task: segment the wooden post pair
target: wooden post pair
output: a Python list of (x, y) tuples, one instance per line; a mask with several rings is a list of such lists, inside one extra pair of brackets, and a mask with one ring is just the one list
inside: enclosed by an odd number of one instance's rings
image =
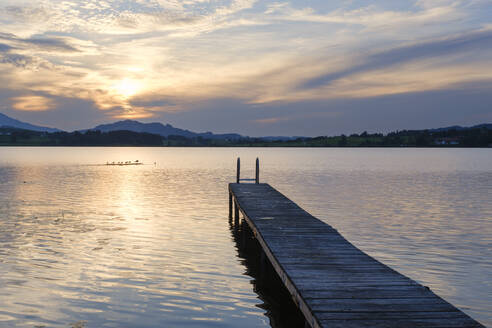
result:
[(236, 183), (240, 183), (240, 181), (244, 181), (245, 180), (250, 181), (254, 180), (256, 184), (259, 184), (259, 158), (256, 158), (256, 166), (255, 175), (255, 179), (241, 179), (240, 176), (240, 159), (238, 156), (237, 161), (237, 170)]

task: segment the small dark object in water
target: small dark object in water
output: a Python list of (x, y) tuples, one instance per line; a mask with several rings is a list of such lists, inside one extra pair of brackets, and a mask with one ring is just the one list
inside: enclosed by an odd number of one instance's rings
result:
[(120, 166), (137, 165), (143, 165), (143, 163), (137, 160), (133, 162), (132, 161), (118, 162), (106, 162), (106, 165), (111, 166)]

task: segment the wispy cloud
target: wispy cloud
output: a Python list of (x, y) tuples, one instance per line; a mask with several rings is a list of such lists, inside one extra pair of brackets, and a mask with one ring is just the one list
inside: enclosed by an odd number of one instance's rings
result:
[(310, 7), (298, 8), (294, 8), (285, 2), (279, 3), (279, 2), (269, 5), (265, 13), (272, 16), (276, 19), (294, 21), (318, 23), (325, 23), (357, 25), (369, 29), (382, 28), (398, 28), (411, 26), (413, 27), (417, 24), (438, 24), (444, 21), (450, 21), (464, 16), (465, 13), (459, 10), (459, 1), (421, 1), (417, 1), (416, 5), (412, 9), (398, 11), (381, 9), (375, 4), (354, 9), (337, 9), (325, 14), (317, 13), (315, 9)]
[(287, 121), (290, 119), (286, 117), (269, 117), (271, 118), (267, 118), (257, 119), (253, 121), (260, 124), (275, 124), (280, 122)]
[(0, 52), (6, 52), (11, 50), (12, 48), (12, 47), (6, 44), (4, 44), (0, 43)]
[[(97, 108), (109, 117), (148, 117), (163, 112), (176, 112), (199, 108), (204, 102), (216, 99), (233, 99), (242, 104), (292, 103), (316, 99), (368, 97), (398, 93), (443, 89), (492, 79), (486, 65), (491, 65), (492, 39), (490, 15), (480, 15), (481, 10), (490, 12), (490, 1), (432, 0), (406, 1), (395, 3), (385, 1), (367, 5), (361, 1), (319, 2), (308, 8), (303, 1), (268, 2), (253, 0), (204, 1), (200, 0), (126, 0), (40, 1), (4, 0), (0, 6), (0, 69), (2, 88), (20, 92), (19, 96), (44, 94), (49, 99), (66, 98), (81, 99)], [(45, 109), (55, 108), (59, 102), (45, 102)], [(268, 116), (262, 124), (273, 123)]]
[(68, 40), (71, 38), (56, 37), (30, 38), (21, 38), (11, 33), (0, 33), (0, 40), (10, 44), (11, 48), (22, 49), (32, 51), (48, 51), (71, 52), (79, 52), (80, 50)]
[(373, 52), (359, 58), (359, 62), (351, 65), (343, 69), (325, 74), (309, 80), (301, 84), (299, 88), (314, 88), (328, 85), (332, 82), (354, 75), (366, 72), (375, 71), (382, 69), (386, 69), (411, 62), (424, 61), (439, 57), (441, 59), (463, 53), (474, 52), (478, 51), (482, 52), (492, 50), (492, 30), (488, 30), (472, 31), (467, 33), (429, 40), (422, 42), (412, 42), (411, 44), (379, 51)]
[(16, 110), (25, 111), (43, 111), (51, 109), (55, 106), (53, 100), (42, 96), (35, 96), (31, 95), (27, 96), (15, 97), (9, 100), (13, 101), (13, 106)]

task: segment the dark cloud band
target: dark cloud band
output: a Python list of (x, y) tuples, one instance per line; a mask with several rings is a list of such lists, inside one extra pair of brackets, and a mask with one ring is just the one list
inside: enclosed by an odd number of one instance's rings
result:
[(413, 44), (375, 53), (362, 58), (359, 63), (349, 68), (334, 72), (330, 72), (304, 82), (298, 86), (298, 89), (312, 89), (328, 85), (333, 82), (342, 78), (357, 74), (389, 67), (399, 65), (418, 60), (433, 58), (461, 53), (469, 51), (481, 51), (492, 48), (492, 30), (483, 30), (481, 31), (474, 31), (467, 33)]

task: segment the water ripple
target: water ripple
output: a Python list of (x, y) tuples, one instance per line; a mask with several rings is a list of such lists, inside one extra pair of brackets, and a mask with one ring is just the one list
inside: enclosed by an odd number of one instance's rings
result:
[[(168, 326), (193, 327), (264, 327), (269, 325), (262, 302), (253, 291), (251, 280), (237, 254), (227, 223), (227, 183), (234, 180), (235, 156), (242, 155), (244, 177), (253, 177), (254, 158), (261, 157), (261, 179), (268, 181), (312, 213), (335, 227), (359, 247), (400, 271), (419, 281), (486, 324), (492, 325), (492, 288), (490, 279), (492, 244), (492, 156), (490, 150), (362, 149), (233, 149), (101, 148), (0, 148), (0, 327), (110, 327), (133, 326), (157, 327)], [(135, 158), (155, 165), (127, 167), (85, 166)]]

